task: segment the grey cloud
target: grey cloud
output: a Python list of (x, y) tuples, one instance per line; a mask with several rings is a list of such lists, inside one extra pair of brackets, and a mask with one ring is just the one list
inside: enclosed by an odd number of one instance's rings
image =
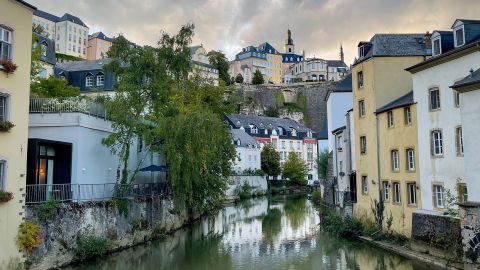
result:
[(68, 12), (78, 16), (91, 26), (98, 27), (108, 35), (122, 33), (132, 40), (140, 44), (155, 45), (162, 29), (173, 34), (185, 23), (192, 22), (196, 25), (194, 44), (203, 43), (207, 49), (219, 49), (225, 51), (231, 59), (237, 50), (248, 45), (257, 45), (267, 40), (281, 52), (284, 37), (287, 27), (291, 28), (297, 52), (306, 51), (307, 56), (315, 56), (330, 59), (338, 59), (338, 46), (343, 43), (347, 62), (352, 62), (356, 52), (356, 44), (361, 40), (368, 40), (374, 33), (413, 32), (424, 32), (439, 29), (449, 29), (455, 18), (465, 18), (480, 19), (480, 2), (476, 0), (312, 0), (180, 0), (173, 1), (159, 0), (83, 0), (72, 1), (64, 0), (26, 0), (43, 10), (58, 15)]

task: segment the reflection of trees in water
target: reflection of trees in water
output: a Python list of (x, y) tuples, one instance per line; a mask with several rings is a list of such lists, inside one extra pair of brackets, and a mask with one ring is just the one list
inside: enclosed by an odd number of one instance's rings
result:
[(262, 232), (266, 243), (273, 243), (274, 238), (281, 232), (281, 220), (282, 214), (280, 210), (276, 208), (269, 208), (266, 215), (262, 217)]
[(291, 227), (294, 229), (298, 229), (300, 226), (305, 220), (307, 211), (306, 203), (306, 199), (305, 195), (300, 197), (292, 198), (284, 202), (284, 211), (287, 218), (289, 219)]

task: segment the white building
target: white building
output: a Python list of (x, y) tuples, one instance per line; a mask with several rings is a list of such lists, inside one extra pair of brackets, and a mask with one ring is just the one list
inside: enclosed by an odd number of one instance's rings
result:
[(260, 143), (251, 136), (245, 132), (245, 129), (241, 128), (239, 129), (231, 129), (230, 132), (231, 133), (237, 156), (236, 160), (234, 162), (234, 170), (240, 174), (246, 170), (257, 170), (261, 169), (261, 161), (260, 154), (261, 152)]
[(274, 148), (280, 155), (280, 162), (282, 167), (285, 162), (290, 152), (295, 152), (305, 162), (308, 167), (308, 171), (307, 180), (318, 180), (318, 175), (316, 163), (318, 153), (317, 146), (317, 134), (314, 134), (310, 129), (292, 119), (268, 117), (251, 115), (227, 115), (226, 117), (231, 129), (244, 129), (246, 133), (255, 138), (260, 143), (261, 149), (267, 143), (271, 143)]
[[(432, 51), (433, 57), (408, 69), (413, 75), (413, 83), (414, 99), (417, 104), (418, 136), (419, 153), (420, 185), (422, 201), (422, 208), (430, 210), (437, 210), (441, 211), (446, 207), (445, 194), (447, 190), (456, 195), (462, 200), (467, 198), (466, 183), (475, 179), (468, 179), (465, 173), (463, 132), (460, 110), (460, 101), (458, 93), (452, 91), (449, 87), (469, 74), (469, 70), (480, 68), (480, 57), (478, 33), (480, 32), (480, 21), (464, 20), (456, 20), (451, 31), (434, 31), (431, 37)], [(465, 145), (466, 149), (472, 145)], [(477, 163), (474, 167), (479, 168)]]
[(70, 14), (66, 13), (61, 17), (56, 16), (40, 10), (35, 10), (33, 17), (33, 24), (42, 26), (47, 34), (49, 38), (53, 39), (56, 43), (55, 52), (58, 53), (81, 58), (86, 60), (87, 54), (87, 44), (89, 31), (89, 27), (79, 18)]
[(190, 47), (190, 53), (191, 61), (193, 72), (199, 74), (203, 78), (207, 80), (212, 81), (214, 85), (218, 86), (219, 80), (219, 71), (214, 66), (210, 64), (206, 50), (203, 48), (203, 44), (199, 46)]
[(54, 68), (56, 63), (55, 46), (55, 42), (51, 39), (39, 34), (35, 33), (36, 39), (32, 46), (40, 46), (41, 50), (40, 61), (41, 66), (37, 77), (42, 78), (47, 78), (54, 75)]
[(343, 60), (327, 60), (327, 64), (328, 68), (327, 73), (327, 80), (330, 81), (338, 81), (343, 79), (349, 73), (349, 69), (348, 67)]
[(291, 65), (290, 68), (291, 77), (290, 81), (296, 82), (299, 81), (307, 82), (308, 81), (325, 81), (327, 78), (327, 61), (322, 59), (316, 58), (310, 58)]

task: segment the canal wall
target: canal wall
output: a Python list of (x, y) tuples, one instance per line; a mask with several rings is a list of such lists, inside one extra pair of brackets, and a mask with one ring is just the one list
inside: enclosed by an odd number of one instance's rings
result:
[(47, 269), (54, 268), (69, 264), (77, 259), (76, 249), (79, 240), (89, 236), (95, 236), (107, 240), (107, 252), (114, 251), (129, 247), (160, 237), (166, 233), (177, 229), (183, 226), (191, 220), (187, 213), (178, 213), (174, 208), (172, 200), (159, 197), (153, 197), (148, 199), (132, 200), (123, 208), (113, 201), (82, 203), (75, 203), (61, 204), (54, 214), (45, 221), (40, 219), (38, 215), (40, 205), (30, 205), (26, 207), (26, 219), (42, 225), (41, 245), (26, 256), (26, 261), (31, 265), (31, 269)]
[(267, 181), (265, 176), (245, 175), (234, 175), (229, 177), (228, 185), (227, 187), (226, 194), (227, 200), (234, 200), (238, 199), (238, 194), (245, 183), (248, 183), (251, 188), (252, 195), (265, 195), (268, 191), (268, 186)]

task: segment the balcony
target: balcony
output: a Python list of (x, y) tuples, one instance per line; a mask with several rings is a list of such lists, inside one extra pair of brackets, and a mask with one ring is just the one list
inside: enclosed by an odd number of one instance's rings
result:
[(46, 114), (57, 113), (81, 113), (89, 115), (94, 117), (101, 118), (106, 120), (108, 119), (107, 112), (104, 106), (101, 104), (86, 98), (80, 97), (62, 97), (58, 98), (30, 98), (29, 112), (32, 113)]

